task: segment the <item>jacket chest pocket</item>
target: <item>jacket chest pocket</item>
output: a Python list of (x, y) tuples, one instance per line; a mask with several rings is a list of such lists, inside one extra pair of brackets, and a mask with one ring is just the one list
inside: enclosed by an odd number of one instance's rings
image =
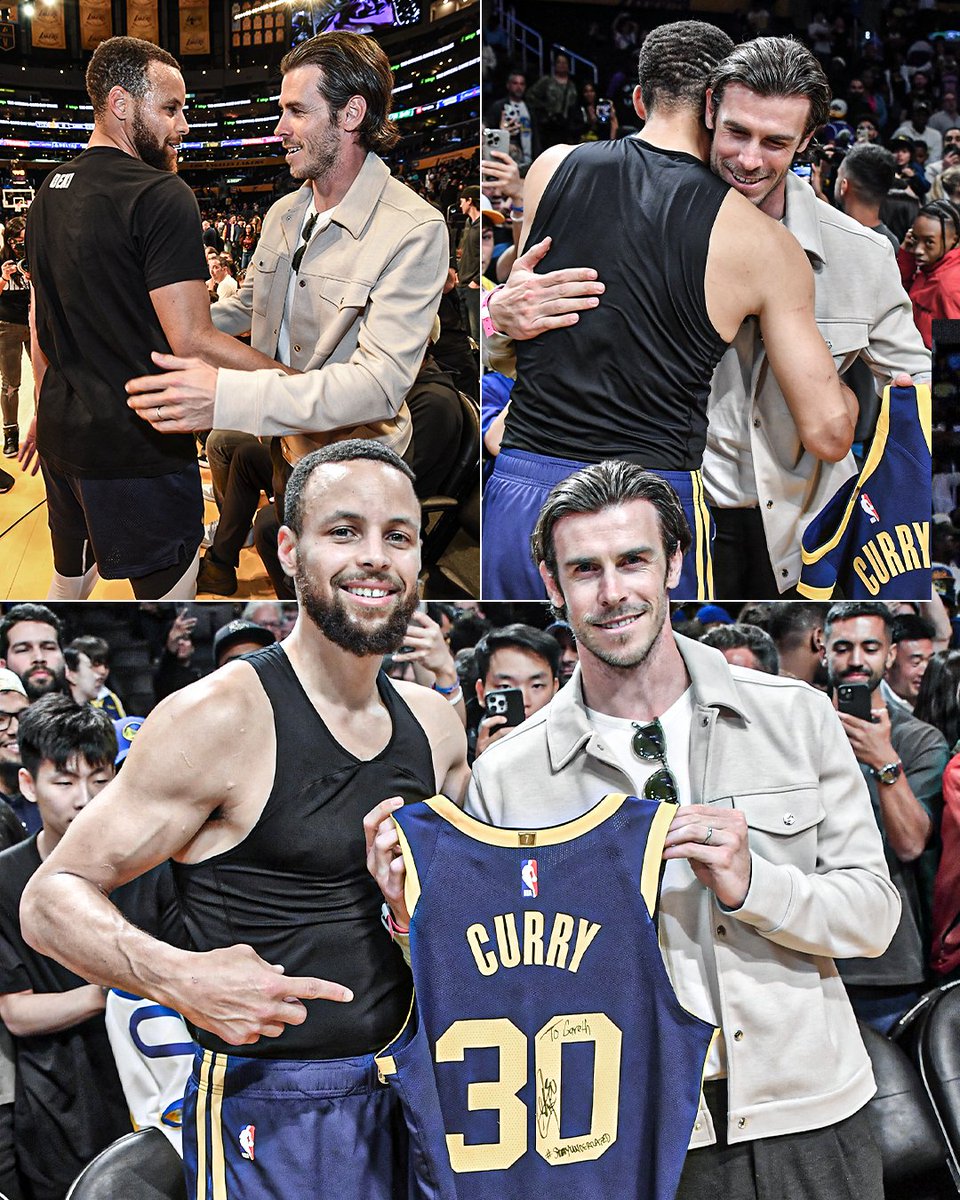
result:
[(278, 285), (278, 266), (280, 258), (277, 252), (261, 246), (247, 271), (254, 271), (253, 311), (262, 316), (269, 312), (271, 299)]
[(817, 320), (817, 326), (829, 349), (836, 363), (840, 364), (846, 359), (862, 350), (869, 343), (869, 324), (867, 320), (853, 317), (842, 320)]
[(305, 272), (298, 282), (298, 287), (315, 298), (316, 305), (322, 310), (320, 314), (329, 316), (349, 310), (359, 313), (363, 312), (368, 304), (372, 284), (327, 277), (313, 276)]
[(747, 822), (750, 848), (768, 861), (777, 865), (792, 865), (807, 873), (815, 871), (817, 864), (817, 850), (818, 828), (825, 815), (816, 787), (744, 794), (735, 798), (734, 806), (743, 812)]

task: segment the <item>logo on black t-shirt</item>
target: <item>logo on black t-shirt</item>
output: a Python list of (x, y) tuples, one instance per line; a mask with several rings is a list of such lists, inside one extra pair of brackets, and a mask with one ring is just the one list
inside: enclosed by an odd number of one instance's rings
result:
[(57, 174), (53, 176), (50, 183), (50, 187), (54, 189), (65, 189), (69, 187), (74, 178), (74, 173)]

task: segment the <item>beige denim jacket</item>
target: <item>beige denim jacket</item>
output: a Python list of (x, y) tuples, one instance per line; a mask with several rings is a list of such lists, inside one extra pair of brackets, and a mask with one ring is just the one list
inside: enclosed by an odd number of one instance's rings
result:
[[(833, 958), (882, 954), (900, 918), (900, 899), (887, 871), (881, 839), (862, 775), (829, 699), (802, 682), (728, 665), (719, 651), (676, 637), (695, 694), (689, 771), (694, 802), (743, 810), (748, 824), (753, 876), (743, 905), (736, 911), (723, 910), (712, 892), (703, 887), (702, 904), (710, 909), (711, 944), (664, 948), (668, 967), (670, 953), (715, 955), (728, 1074), (729, 1113), (727, 1135), (731, 1143), (823, 1127), (854, 1114), (876, 1091), (872, 1069)], [(588, 722), (578, 670), (548, 705), (477, 759), (466, 805), (469, 813), (495, 825), (533, 828), (569, 821), (594, 806), (607, 792), (631, 791), (631, 784)], [(702, 1103), (690, 1146), (716, 1140), (709, 1112)]]

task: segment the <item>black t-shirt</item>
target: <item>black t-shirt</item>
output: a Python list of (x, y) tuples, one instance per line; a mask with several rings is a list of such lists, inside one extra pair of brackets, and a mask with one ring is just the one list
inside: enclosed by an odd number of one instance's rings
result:
[[(17, 1064), (15, 1116), (18, 1167), (30, 1182), (32, 1194), (39, 1200), (61, 1197), (84, 1165), (115, 1139), (132, 1129), (102, 1013), (82, 1023), (57, 1033), (15, 1038)], [(29, 879), (41, 865), (35, 837), (0, 853), (0, 994), (32, 990), (39, 993), (62, 993), (82, 986), (87, 982), (64, 967), (32, 949), (22, 938), (19, 922), (19, 900)]]
[(127, 407), (124, 383), (132, 377), (157, 372), (149, 353), (171, 351), (148, 293), (167, 285), (207, 277), (198, 206), (189, 186), (174, 174), (156, 169), (112, 147), (93, 147), (49, 174), (31, 207), (26, 246), (36, 298), (38, 340), (50, 364), (44, 378), (38, 409), (37, 443), (42, 459), (61, 471), (89, 478), (152, 477), (179, 471), (197, 457), (192, 436), (159, 433)]

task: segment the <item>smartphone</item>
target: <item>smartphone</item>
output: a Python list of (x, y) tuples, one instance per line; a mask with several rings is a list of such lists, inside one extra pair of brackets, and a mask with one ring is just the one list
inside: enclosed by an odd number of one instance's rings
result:
[(524, 703), (522, 691), (518, 688), (505, 688), (486, 692), (484, 700), (487, 716), (505, 716), (507, 720), (497, 728), (517, 726), (524, 721)]
[(509, 132), (505, 129), (492, 129), (488, 128), (483, 131), (485, 151), (498, 151), (509, 155), (510, 139)]
[(809, 163), (799, 162), (792, 165), (791, 170), (796, 176), (809, 182), (812, 175), (812, 165)]
[(612, 101), (605, 99), (599, 99), (596, 105), (596, 111), (598, 123), (605, 125), (610, 123), (612, 110)]
[(839, 684), (837, 690), (839, 711), (866, 721), (872, 721), (871, 691), (868, 685), (860, 682), (855, 684)]

